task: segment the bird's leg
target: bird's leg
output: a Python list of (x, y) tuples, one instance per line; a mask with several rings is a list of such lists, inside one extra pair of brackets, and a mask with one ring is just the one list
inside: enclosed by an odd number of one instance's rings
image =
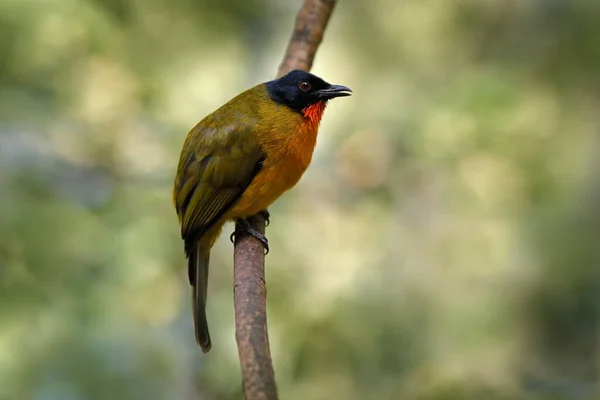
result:
[(270, 214), (268, 210), (266, 209), (262, 210), (257, 213), (262, 216), (264, 218), (265, 222), (265, 226), (268, 226), (270, 223)]
[(266, 251), (265, 255), (269, 253), (269, 249), (268, 240), (265, 235), (261, 233), (254, 229), (248, 221), (242, 218), (236, 219), (236, 224), (235, 231), (231, 234), (230, 239), (233, 243), (235, 238), (235, 237), (241, 234), (247, 234), (252, 236), (259, 240), (263, 246)]

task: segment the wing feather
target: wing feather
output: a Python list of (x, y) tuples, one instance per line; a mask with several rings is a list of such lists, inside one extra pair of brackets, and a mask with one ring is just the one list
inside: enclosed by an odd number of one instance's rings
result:
[(259, 145), (253, 140), (251, 125), (247, 120), (245, 124), (233, 123), (222, 128), (220, 135), (210, 120), (196, 126), (188, 136), (181, 157), (174, 190), (174, 198), (176, 210), (181, 223), (181, 234), (187, 249), (233, 206), (260, 170), (265, 156)]

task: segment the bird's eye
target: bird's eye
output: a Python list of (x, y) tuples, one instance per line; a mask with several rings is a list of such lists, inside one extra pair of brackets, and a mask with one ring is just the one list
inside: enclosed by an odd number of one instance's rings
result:
[(307, 81), (302, 81), (301, 83), (300, 81), (299, 88), (303, 91), (307, 91), (311, 88), (311, 84)]

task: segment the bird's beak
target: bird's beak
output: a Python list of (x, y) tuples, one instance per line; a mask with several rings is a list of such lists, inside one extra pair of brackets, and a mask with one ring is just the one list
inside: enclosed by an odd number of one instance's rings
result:
[(319, 90), (314, 93), (320, 98), (326, 100), (338, 97), (351, 96), (352, 90), (347, 87), (340, 85), (330, 85), (328, 88)]

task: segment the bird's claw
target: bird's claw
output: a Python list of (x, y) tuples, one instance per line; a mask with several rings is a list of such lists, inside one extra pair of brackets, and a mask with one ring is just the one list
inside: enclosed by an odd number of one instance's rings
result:
[(269, 226), (270, 222), (270, 214), (268, 210), (266, 209), (262, 210), (257, 213), (262, 216), (265, 222), (265, 226)]
[(239, 218), (241, 219), (236, 220), (236, 227), (234, 232), (230, 235), (230, 239), (233, 243), (236, 236), (242, 234), (247, 234), (259, 240), (262, 245), (266, 251), (265, 255), (269, 253), (269, 249), (268, 240), (265, 235), (259, 232), (251, 226), (247, 220)]

